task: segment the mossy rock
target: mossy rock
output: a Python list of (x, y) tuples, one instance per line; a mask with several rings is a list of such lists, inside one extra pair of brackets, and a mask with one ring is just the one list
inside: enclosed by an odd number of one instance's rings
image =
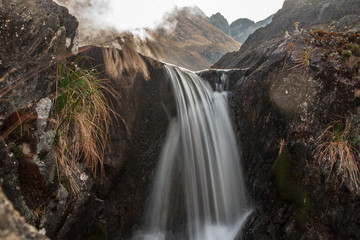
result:
[(272, 173), (275, 177), (276, 184), (279, 192), (280, 197), (284, 200), (294, 204), (295, 208), (295, 219), (299, 227), (303, 229), (308, 218), (310, 213), (311, 207), (311, 202), (307, 192), (301, 187), (296, 178), (292, 173), (291, 170), (292, 165), (289, 156), (285, 141), (281, 139), (279, 153), (272, 167)]
[(94, 224), (93, 237), (92, 235), (92, 240), (105, 240), (107, 239), (107, 235), (106, 226), (103, 222), (99, 221), (98, 221)]

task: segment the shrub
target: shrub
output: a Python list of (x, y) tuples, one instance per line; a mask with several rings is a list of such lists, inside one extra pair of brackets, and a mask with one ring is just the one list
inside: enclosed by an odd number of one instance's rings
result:
[(359, 190), (360, 186), (359, 156), (358, 146), (359, 140), (359, 127), (351, 121), (347, 119), (342, 119), (342, 120), (331, 122), (319, 137), (317, 140), (317, 147), (315, 150), (315, 156), (320, 166), (328, 165), (329, 167), (328, 180), (333, 171), (341, 179), (341, 183), (346, 183), (350, 190), (354, 191)]
[(102, 177), (103, 172), (103, 157), (108, 141), (108, 134), (111, 109), (108, 104), (105, 93), (111, 91), (104, 80), (99, 78), (99, 74), (93, 69), (87, 70), (77, 67), (76, 63), (71, 63), (64, 71), (64, 75), (62, 75), (62, 65), (59, 63), (59, 77), (55, 107), (56, 123), (55, 125), (56, 133), (54, 148), (57, 159), (58, 172), (68, 178), (72, 190), (75, 195), (79, 192), (80, 188), (77, 180), (81, 174), (78, 163), (79, 161), (83, 161), (96, 178), (98, 168)]

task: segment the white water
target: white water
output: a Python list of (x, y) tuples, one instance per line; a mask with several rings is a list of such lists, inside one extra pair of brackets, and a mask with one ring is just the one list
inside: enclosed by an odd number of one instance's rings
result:
[[(180, 239), (203, 240), (233, 240), (239, 233), (243, 224), (250, 212), (246, 198), (239, 155), (224, 95), (217, 92), (213, 92), (208, 84), (197, 75), (189, 71), (168, 65), (165, 67), (174, 92), (177, 109), (177, 117), (172, 120), (169, 126), (168, 135), (163, 148), (154, 183), (149, 209), (147, 214), (148, 220), (144, 234), (138, 234), (135, 239)], [(174, 215), (181, 213), (179, 209), (183, 208), (186, 216), (181, 227), (176, 225), (182, 220), (174, 220)]]

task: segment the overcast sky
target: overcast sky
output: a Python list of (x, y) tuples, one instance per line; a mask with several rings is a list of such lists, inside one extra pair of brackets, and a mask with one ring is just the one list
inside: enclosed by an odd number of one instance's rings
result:
[(210, 0), (194, 0), (176, 1), (170, 0), (170, 2), (176, 3), (186, 3), (182, 5), (189, 5), (194, 4), (201, 8), (205, 13), (209, 17), (217, 12), (222, 13), (225, 17), (228, 20), (229, 24), (239, 18), (248, 18), (255, 21), (263, 20), (275, 12), (282, 7), (284, 0), (216, 0), (218, 1)]
[[(175, 6), (180, 7), (196, 5), (205, 12), (207, 16), (220, 12), (228, 20), (229, 24), (239, 18), (248, 18), (255, 21), (263, 20), (281, 8), (284, 0), (198, 0), (129, 0), (125, 3), (121, 0), (90, 0), (93, 4), (92, 8), (81, 12), (86, 21), (92, 22), (102, 28), (107, 27), (114, 27), (120, 31), (146, 27), (150, 28), (154, 27), (161, 22), (165, 13), (173, 11)], [(76, 0), (81, 2), (87, 0)]]

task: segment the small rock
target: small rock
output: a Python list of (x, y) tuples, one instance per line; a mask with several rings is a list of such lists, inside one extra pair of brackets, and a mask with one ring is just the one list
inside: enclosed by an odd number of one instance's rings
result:
[(30, 155), (31, 153), (31, 149), (30, 144), (26, 143), (22, 143), (24, 144), (20, 145), (23, 153), (25, 155)]

